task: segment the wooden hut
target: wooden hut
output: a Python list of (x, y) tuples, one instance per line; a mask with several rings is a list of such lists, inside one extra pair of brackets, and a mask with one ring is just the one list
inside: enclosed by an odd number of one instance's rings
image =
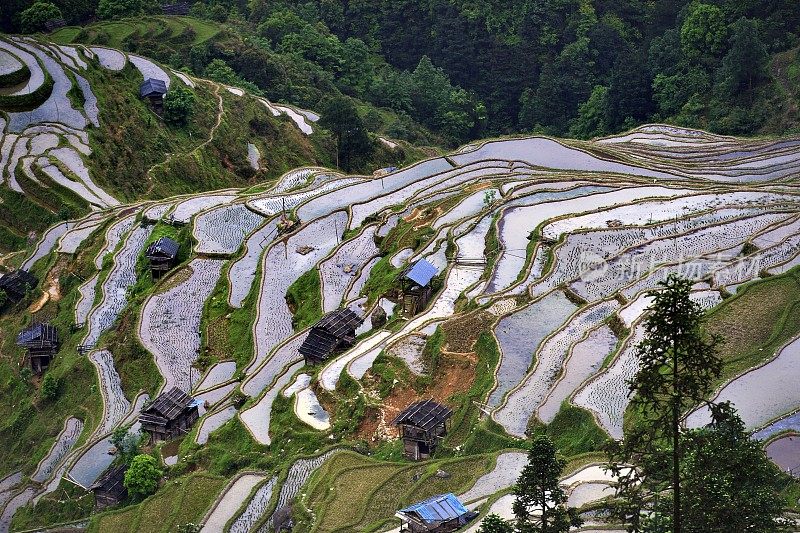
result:
[(190, 14), (191, 5), (187, 2), (174, 2), (176, 3), (164, 4), (161, 5), (162, 14), (166, 15), (181, 16), (185, 16)]
[(4, 275), (0, 279), (0, 290), (4, 291), (9, 300), (15, 303), (24, 299), (28, 292), (38, 285), (38, 279), (27, 271), (20, 269)]
[(478, 513), (467, 510), (452, 492), (431, 497), (423, 501), (399, 510), (395, 515), (402, 520), (400, 532), (409, 532), (444, 533), (458, 530), (476, 517)]
[(173, 268), (177, 263), (177, 258), (180, 246), (177, 242), (167, 237), (162, 237), (150, 244), (146, 250), (145, 255), (149, 262), (151, 272), (153, 277), (157, 278)]
[(63, 18), (55, 18), (47, 20), (44, 24), (45, 28), (48, 32), (52, 32), (62, 27), (66, 26), (66, 20)]
[(306, 339), (299, 348), (299, 352), (304, 358), (307, 365), (317, 364), (325, 361), (335, 354), (353, 345), (355, 341), (355, 330), (362, 324), (363, 319), (351, 309), (345, 308), (328, 313), (312, 327)]
[(413, 316), (425, 309), (432, 295), (431, 281), (438, 271), (436, 267), (424, 259), (420, 259), (403, 270), (400, 275), (402, 296), (401, 300), (403, 313), (407, 316)]
[(59, 348), (59, 338), (57, 329), (53, 326), (47, 323), (36, 323), (20, 332), (17, 337), (16, 344), (26, 349), (32, 372), (37, 375), (43, 373), (49, 366), (51, 361), (57, 353)]
[(139, 418), (141, 429), (149, 434), (153, 443), (170, 440), (186, 434), (199, 416), (198, 407), (200, 403), (176, 387), (174, 387), (168, 391), (160, 395), (150, 404), (141, 411)]
[(453, 413), (450, 409), (429, 399), (412, 404), (400, 413), (391, 424), (400, 427), (401, 438), (404, 443), (404, 455), (413, 460), (422, 460), (430, 458), (441, 441), (446, 436), (448, 422)]
[(110, 467), (90, 488), (94, 493), (96, 508), (102, 509), (116, 505), (126, 498), (128, 494), (124, 484), (124, 479), (127, 468), (125, 464)]
[(140, 97), (149, 100), (152, 108), (160, 114), (163, 109), (163, 99), (167, 92), (167, 88), (166, 84), (163, 80), (152, 78), (147, 78), (140, 86)]

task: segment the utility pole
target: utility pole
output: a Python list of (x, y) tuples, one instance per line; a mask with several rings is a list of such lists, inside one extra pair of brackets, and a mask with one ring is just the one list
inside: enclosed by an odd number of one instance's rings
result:
[(335, 217), (334, 219), (335, 233), (337, 244), (338, 246), (339, 242), (338, 225), (338, 222)]

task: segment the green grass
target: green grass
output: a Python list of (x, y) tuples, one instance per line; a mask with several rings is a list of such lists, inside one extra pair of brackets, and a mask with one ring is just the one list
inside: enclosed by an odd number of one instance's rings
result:
[[(129, 49), (129, 42), (132, 38), (145, 36), (156, 37), (169, 44), (175, 45), (184, 43), (194, 45), (202, 43), (214, 37), (221, 31), (221, 27), (212, 21), (201, 20), (186, 16), (149, 16), (144, 18), (124, 19), (117, 21), (108, 21), (91, 24), (83, 28), (73, 26), (62, 28), (47, 36), (49, 40), (62, 44), (77, 42), (100, 45), (123, 49)], [(195, 33), (189, 41), (186, 40), (188, 27)]]
[(198, 473), (167, 481), (157, 493), (136, 505), (106, 512), (92, 517), (88, 532), (168, 533), (176, 531), (177, 527), (189, 523), (199, 523), (226, 484), (225, 478), (204, 473)]
[(85, 518), (92, 513), (95, 501), (92, 493), (88, 493), (72, 483), (62, 480), (57, 490), (41, 499), (35, 507), (25, 507), (19, 510), (13, 517), (13, 530), (22, 530), (35, 529), (58, 523), (62, 523)]
[(489, 332), (484, 332), (479, 335), (474, 347), (478, 360), (475, 372), (475, 380), (467, 392), (459, 394), (451, 400), (457, 405), (451, 423), (451, 429), (445, 441), (445, 445), (451, 448), (461, 445), (466, 441), (473, 427), (477, 424), (481, 412), (474, 403), (482, 401), (494, 385), (494, 371), (500, 359), (500, 352), (494, 337)]
[(323, 313), (322, 306), (321, 283), (318, 269), (314, 267), (299, 277), (288, 289), (286, 295), (286, 300), (289, 306), (293, 311), (293, 316), (292, 323), (295, 331), (300, 331), (309, 327), (321, 319)]
[(367, 305), (375, 302), (392, 288), (395, 284), (400, 271), (391, 264), (391, 255), (386, 255), (379, 260), (370, 271), (370, 275), (361, 292), (362, 295), (366, 295), (368, 299)]
[(81, 31), (81, 27), (70, 26), (59, 29), (52, 33), (47, 36), (48, 39), (59, 44), (67, 44), (72, 42), (78, 35)]
[(228, 303), (228, 297), (230, 286), (227, 274), (229, 265), (225, 267), (215, 288), (205, 305), (202, 318), (202, 346), (198, 366), (204, 369), (217, 360), (231, 359), (237, 362), (237, 369), (242, 369), (249, 364), (254, 354), (252, 327), (257, 307), (261, 274), (261, 262), (259, 262), (254, 283), (249, 294), (244, 301), (241, 308), (231, 308)]
[[(394, 512), (403, 505), (409, 504), (443, 492), (464, 492), (479, 478), (493, 467), (493, 456), (485, 455), (420, 463), (396, 463), (380, 461), (350, 452), (342, 452), (333, 457), (313, 475), (305, 491), (307, 495), (305, 503), (316, 516), (313, 531), (318, 532), (371, 531), (393, 519)], [(440, 478), (435, 475), (438, 470), (446, 471), (450, 477)], [(298, 526), (302, 530), (309, 527), (307, 523), (302, 523)]]
[[(76, 347), (82, 337), (82, 332), (71, 333), (69, 327), (74, 319), (74, 307), (77, 297), (78, 279), (63, 272), (62, 277), (62, 298), (58, 303), (49, 302), (42, 311), (52, 315), (51, 323), (59, 330), (62, 346), (47, 372), (59, 380), (58, 396), (53, 400), (47, 401), (40, 399), (36, 382), (25, 381), (20, 372), (24, 352), (14, 344), (14, 335), (32, 321), (28, 313), (10, 314), (0, 317), (0, 391), (4, 400), (0, 405), (0, 446), (3, 450), (3, 459), (0, 463), (0, 478), (13, 470), (21, 469), (26, 473), (31, 473), (37, 463), (47, 452), (55, 436), (62, 430), (65, 419), (72, 416), (82, 419), (87, 427), (86, 433), (96, 425), (102, 414), (102, 404), (94, 368), (88, 359), (77, 354)], [(84, 265), (78, 263), (72, 266), (78, 271), (92, 259), (83, 253)]]
[(212, 22), (189, 17), (176, 17), (181, 21), (194, 30), (196, 35), (191, 44), (198, 44), (206, 41), (216, 36), (221, 30), (220, 26)]
[(588, 411), (564, 402), (556, 416), (550, 424), (546, 426), (546, 432), (552, 440), (561, 454), (568, 457), (594, 451), (600, 450), (608, 438), (604, 431), (598, 426), (592, 415)]
[(708, 332), (718, 334), (723, 338), (718, 352), (725, 363), (719, 384), (742, 372), (774, 357), (776, 350), (800, 332), (800, 280), (796, 269), (788, 273), (753, 283), (745, 287), (708, 314), (705, 327)]

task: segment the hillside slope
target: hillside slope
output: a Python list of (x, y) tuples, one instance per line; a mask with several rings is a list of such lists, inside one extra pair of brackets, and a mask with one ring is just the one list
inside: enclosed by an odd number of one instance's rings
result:
[[(155, 63), (145, 57), (102, 47), (67, 46), (26, 38), (0, 38), (0, 49), (10, 74), (0, 81), (0, 110), (3, 114), (0, 136), (0, 222), (0, 252), (9, 252), (33, 245), (48, 227), (60, 220), (81, 216), (95, 209), (112, 208), (132, 202), (220, 188), (252, 186), (277, 177), (293, 167), (310, 164), (331, 164), (333, 145), (329, 135), (313, 125), (318, 115), (284, 105), (279, 106), (234, 87), (190, 77)], [(139, 87), (145, 77), (161, 79), (171, 88), (190, 90), (196, 104), (186, 125), (169, 124), (159, 117), (146, 99), (139, 98)], [(378, 148), (368, 165), (399, 163), (408, 157), (403, 149)]]
[[(624, 437), (629, 400), (626, 383), (637, 367), (635, 353), (648, 303), (644, 293), (673, 272), (694, 280), (693, 299), (709, 313), (710, 327), (726, 336), (725, 369), (719, 394), (735, 403), (749, 429), (769, 439), (796, 425), (795, 365), (790, 364), (799, 328), (800, 203), (794, 184), (798, 178), (799, 139), (741, 139), (663, 125), (652, 125), (589, 142), (533, 137), (486, 140), (379, 177), (347, 176), (319, 168), (298, 168), (265, 187), (231, 188), (118, 206), (72, 222), (58, 242), (46, 239), (24, 262), (41, 281), (36, 289), (0, 315), (0, 475), (5, 478), (0, 525), (22, 530), (91, 517), (90, 531), (171, 531), (190, 522), (237, 531), (261, 530), (280, 518), (287, 503), (300, 531), (382, 530), (394, 527), (397, 507), (445, 491), (477, 504), (482, 514), (507, 510), (507, 493), (524, 461), (525, 438), (536, 428), (546, 431), (571, 463), (563, 486), (588, 512), (615, 480), (597, 466), (605, 439)], [(176, 385), (203, 402), (203, 416), (184, 437), (145, 450), (157, 457), (169, 481), (145, 501), (126, 500), (116, 509), (96, 514), (88, 488), (116, 458), (107, 453), (114, 427), (137, 433), (137, 413), (154, 395)], [(431, 397), (454, 410), (450, 430), (430, 462), (408, 463), (390, 421), (412, 401)], [(298, 349), (321, 314), (346, 306), (366, 319), (354, 345), (317, 366), (304, 366)], [(43, 319), (58, 327), (63, 343), (46, 375), (57, 384), (54, 392), (25, 370), (25, 352), (14, 344), (16, 331)], [(431, 301), (414, 316), (404, 315), (397, 275), (420, 258), (434, 266)], [(176, 267), (155, 281), (142, 254), (147, 245), (166, 235), (181, 245)], [(386, 323), (370, 320), (378, 306), (388, 315)], [(767, 386), (778, 377), (792, 386)], [(689, 423), (702, 424), (700, 410)], [(786, 478), (788, 494), (797, 484)]]

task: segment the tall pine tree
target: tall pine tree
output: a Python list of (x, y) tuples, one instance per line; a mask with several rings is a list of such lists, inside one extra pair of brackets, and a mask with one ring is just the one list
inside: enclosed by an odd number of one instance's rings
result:
[(579, 527), (583, 522), (572, 509), (566, 507), (567, 495), (559, 485), (559, 481), (566, 463), (563, 459), (557, 457), (554, 444), (545, 434), (534, 438), (528, 457), (528, 463), (524, 468), (514, 488), (515, 499), (513, 509), (516, 519), (516, 530), (520, 533), (564, 533), (569, 531), (571, 527)]
[[(630, 383), (631, 408), (638, 420), (622, 442), (611, 445), (611, 469), (619, 475), (618, 495), (621, 501), (617, 509), (618, 516), (630, 524), (632, 531), (642, 531), (642, 517), (651, 514), (652, 506), (666, 498), (672, 503), (668, 518), (672, 533), (682, 533), (681, 461), (683, 453), (681, 427), (689, 408), (707, 400), (714, 382), (721, 372), (721, 362), (717, 355), (718, 337), (706, 337), (701, 330), (703, 309), (690, 299), (692, 282), (673, 274), (647, 295), (653, 299), (645, 323), (646, 336), (638, 347), (640, 370)], [(628, 468), (633, 463), (637, 468)]]

